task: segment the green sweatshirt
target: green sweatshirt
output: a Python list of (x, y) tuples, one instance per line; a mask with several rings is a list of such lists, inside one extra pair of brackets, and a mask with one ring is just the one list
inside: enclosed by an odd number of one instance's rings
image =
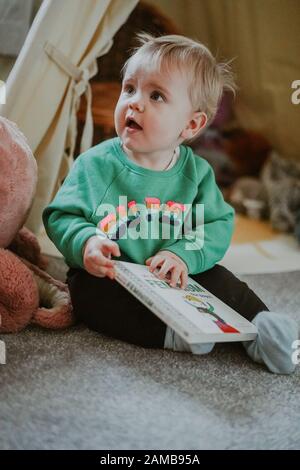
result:
[(83, 268), (83, 248), (88, 238), (97, 234), (102, 237), (107, 237), (117, 242), (122, 255), (115, 259), (144, 264), (147, 258), (162, 250), (172, 251), (187, 264), (189, 274), (195, 274), (208, 270), (222, 259), (230, 243), (233, 231), (234, 209), (225, 202), (221, 193), (216, 184), (213, 170), (206, 160), (194, 154), (191, 148), (181, 145), (179, 158), (173, 167), (165, 171), (158, 171), (144, 168), (134, 163), (121, 148), (121, 140), (117, 137), (103, 142), (80, 155), (76, 160), (72, 169), (52, 202), (43, 212), (43, 220), (47, 234), (65, 258), (70, 267)]

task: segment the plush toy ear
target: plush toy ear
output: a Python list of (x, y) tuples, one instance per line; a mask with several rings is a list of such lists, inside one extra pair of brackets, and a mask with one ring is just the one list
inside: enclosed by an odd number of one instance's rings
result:
[(37, 266), (41, 269), (45, 270), (48, 264), (48, 260), (41, 252), (41, 248), (38, 241), (36, 236), (29, 230), (24, 226), (17, 234), (8, 248), (20, 257), (23, 258)]
[(55, 329), (61, 329), (72, 325), (75, 321), (73, 315), (71, 300), (67, 285), (53, 278), (47, 273), (24, 259), (22, 261), (30, 268), (33, 273), (38, 288), (39, 296), (39, 307), (34, 314), (31, 322), (46, 328)]

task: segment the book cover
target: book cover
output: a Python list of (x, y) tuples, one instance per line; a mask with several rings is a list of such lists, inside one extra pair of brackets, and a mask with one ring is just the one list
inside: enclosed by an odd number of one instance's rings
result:
[(148, 266), (122, 261), (115, 261), (116, 280), (141, 302), (184, 339), (189, 344), (213, 342), (225, 342), (253, 340), (257, 333), (255, 326), (195, 281), (189, 277), (187, 286), (184, 290), (179, 287), (173, 288), (165, 281), (160, 279), (148, 270)]

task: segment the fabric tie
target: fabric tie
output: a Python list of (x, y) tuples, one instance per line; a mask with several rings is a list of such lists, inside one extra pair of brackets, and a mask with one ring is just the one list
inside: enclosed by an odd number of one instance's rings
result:
[[(74, 93), (70, 111), (70, 119), (67, 134), (65, 148), (69, 149), (67, 155), (66, 151), (64, 156), (67, 160), (69, 169), (70, 169), (74, 154), (77, 132), (77, 113), (79, 108), (81, 95), (85, 94), (87, 104), (86, 111), (86, 118), (80, 144), (80, 152), (82, 153), (92, 146), (93, 132), (92, 101), (92, 93), (91, 86), (89, 82), (90, 78), (94, 76), (98, 71), (97, 62), (94, 58), (89, 65), (83, 69), (74, 65), (62, 52), (50, 43), (46, 41), (44, 49), (49, 58), (54, 62), (75, 82), (71, 85)], [(106, 54), (112, 46), (113, 42), (111, 39), (102, 49), (99, 56)]]

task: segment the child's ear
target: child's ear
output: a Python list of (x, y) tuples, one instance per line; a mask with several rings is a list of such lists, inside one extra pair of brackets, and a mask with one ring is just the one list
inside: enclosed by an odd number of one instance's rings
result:
[(181, 136), (184, 140), (193, 138), (198, 132), (206, 126), (208, 120), (207, 115), (203, 112), (194, 112), (186, 128), (182, 131)]

